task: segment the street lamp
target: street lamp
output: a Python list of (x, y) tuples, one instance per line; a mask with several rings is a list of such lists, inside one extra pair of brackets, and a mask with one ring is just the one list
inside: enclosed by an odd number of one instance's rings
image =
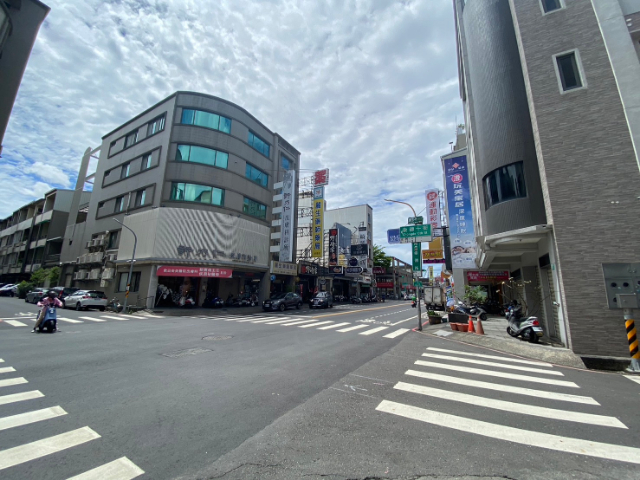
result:
[(134, 237), (134, 245), (133, 250), (129, 272), (128, 276), (127, 285), (123, 309), (126, 314), (127, 312), (128, 297), (130, 289), (130, 285), (133, 271), (133, 267), (135, 259), (135, 255), (137, 243), (137, 237), (134, 231), (128, 227), (122, 222), (114, 218), (114, 220), (132, 233)]
[[(420, 290), (416, 286), (417, 296), (418, 322), (418, 330), (421, 331), (423, 330), (421, 315), (421, 309)], [(408, 206), (412, 211), (414, 215), (414, 219), (417, 215), (415, 210), (411, 204), (405, 202), (388, 199), (384, 199), (384, 201), (402, 204)], [(421, 250), (421, 242), (416, 242), (420, 245), (419, 250)], [(422, 270), (420, 270), (420, 276), (422, 276)]]

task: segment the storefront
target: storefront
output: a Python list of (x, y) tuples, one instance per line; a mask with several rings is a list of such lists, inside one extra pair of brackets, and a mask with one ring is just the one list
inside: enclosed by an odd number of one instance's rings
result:
[(472, 287), (476, 287), (480, 286), (485, 293), (487, 300), (494, 300), (500, 304), (503, 302), (502, 293), (502, 284), (510, 279), (510, 275), (509, 271), (484, 271), (470, 270), (466, 272), (467, 284)]
[(309, 301), (319, 290), (320, 292), (319, 276), (322, 267), (315, 264), (301, 262), (298, 265), (298, 277), (296, 290), (302, 297), (305, 303)]
[(156, 273), (158, 280), (155, 301), (156, 307), (181, 307), (189, 305), (196, 306), (201, 306), (210, 292), (212, 292), (215, 284), (215, 292), (219, 292), (221, 280), (232, 278), (234, 270), (226, 268), (198, 267), (174, 265), (176, 266), (159, 266)]
[(297, 274), (297, 264), (293, 263), (274, 261), (272, 261), (270, 271), (271, 288), (270, 291), (271, 295), (278, 293), (293, 291), (295, 278)]

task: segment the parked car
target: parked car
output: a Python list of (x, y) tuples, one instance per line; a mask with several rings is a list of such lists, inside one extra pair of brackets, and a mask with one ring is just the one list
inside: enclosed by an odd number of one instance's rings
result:
[(92, 308), (96, 308), (102, 311), (106, 310), (107, 298), (104, 292), (92, 290), (78, 290), (65, 298), (64, 304), (65, 308), (74, 308), (79, 311), (85, 309)]
[(290, 293), (281, 293), (273, 295), (270, 299), (264, 301), (262, 307), (264, 311), (270, 311), (277, 310), (284, 311), (288, 308), (293, 308), (300, 309), (303, 303), (301, 296), (296, 293)]
[(66, 287), (59, 286), (49, 289), (55, 291), (58, 293), (58, 297), (62, 302), (64, 307), (66, 300), (67, 297), (74, 293), (78, 291), (80, 289), (73, 287)]
[(27, 293), (25, 298), (25, 302), (34, 304), (38, 303), (41, 299), (46, 294), (48, 290), (44, 288), (37, 287)]
[(18, 286), (14, 284), (9, 284), (0, 288), (0, 296), (8, 296), (13, 297), (17, 294)]
[(317, 308), (333, 308), (333, 298), (330, 292), (318, 292), (313, 298), (310, 303), (310, 309)]

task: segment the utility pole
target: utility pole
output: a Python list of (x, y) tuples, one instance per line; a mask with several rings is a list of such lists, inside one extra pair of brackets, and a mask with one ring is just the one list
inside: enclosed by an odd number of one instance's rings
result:
[(114, 218), (114, 220), (132, 233), (134, 237), (134, 244), (130, 266), (128, 276), (126, 291), (124, 303), (123, 308), (123, 312), (127, 313), (128, 296), (129, 296), (131, 282), (135, 257), (137, 242), (137, 237), (134, 231), (128, 227), (118, 220)]

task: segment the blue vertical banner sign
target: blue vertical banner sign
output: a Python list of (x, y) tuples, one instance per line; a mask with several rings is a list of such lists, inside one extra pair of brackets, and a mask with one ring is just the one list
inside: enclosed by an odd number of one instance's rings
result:
[(469, 176), (466, 156), (460, 156), (444, 160), (448, 217), (451, 245), (452, 268), (473, 269), (477, 268), (475, 261), (476, 255), (476, 247), (473, 216), (471, 205), (469, 182)]

